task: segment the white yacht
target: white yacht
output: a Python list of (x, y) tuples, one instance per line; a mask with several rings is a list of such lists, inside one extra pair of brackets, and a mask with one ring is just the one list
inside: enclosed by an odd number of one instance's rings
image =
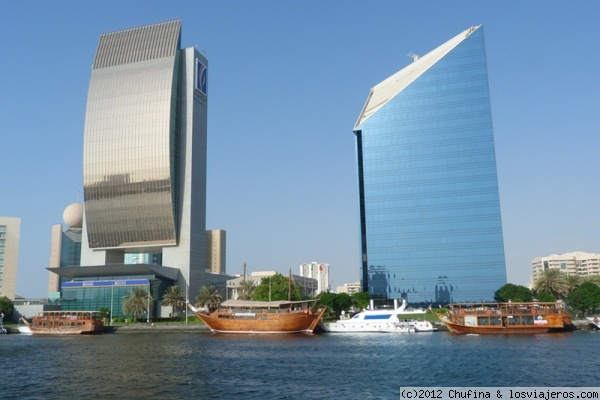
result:
[[(352, 316), (349, 316), (343, 312), (340, 320), (333, 322), (321, 322), (320, 327), (326, 332), (334, 333), (349, 332), (381, 332), (410, 333), (424, 331), (431, 331), (436, 330), (429, 321), (410, 319), (402, 319), (402, 315), (415, 314), (425, 314), (426, 310), (408, 310), (406, 300), (403, 300), (402, 305), (393, 309), (373, 309), (373, 301), (369, 308)], [(398, 305), (396, 299), (394, 305)]]

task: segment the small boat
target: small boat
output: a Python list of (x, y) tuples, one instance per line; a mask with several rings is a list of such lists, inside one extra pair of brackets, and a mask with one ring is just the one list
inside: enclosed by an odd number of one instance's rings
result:
[(257, 301), (227, 300), (221, 304), (217, 310), (209, 313), (198, 309), (189, 304), (189, 308), (215, 333), (275, 334), (282, 333), (312, 333), (317, 326), (325, 311), (325, 307), (316, 309), (315, 305), (317, 300), (297, 301)]
[(599, 317), (595, 316), (593, 317), (586, 317), (586, 318), (594, 327), (594, 329), (600, 329), (600, 321)]
[(524, 303), (508, 302), (506, 303), (463, 303), (449, 304), (447, 314), (437, 312), (438, 316), (451, 332), (459, 334), (512, 334), (517, 333), (526, 334), (545, 333), (558, 330), (563, 330), (572, 324), (571, 317), (562, 302), (528, 302)]
[(17, 328), (20, 333), (29, 334), (47, 334), (51, 335), (74, 334), (82, 334), (99, 333), (104, 331), (104, 323), (98, 311), (44, 311), (33, 317), (30, 323), (25, 318), (20, 319), (26, 324)]
[(417, 332), (433, 332), (438, 330), (432, 323), (426, 320), (423, 320), (411, 319), (406, 321), (415, 328), (416, 333)]
[(429, 321), (411, 319), (401, 320), (400, 316), (410, 314), (424, 314), (427, 310), (409, 310), (405, 299), (403, 299), (402, 306), (391, 309), (373, 309), (372, 302), (370, 307), (354, 315), (349, 316), (343, 311), (340, 320), (333, 322), (321, 322), (320, 326), (323, 331), (332, 333), (353, 332), (388, 332), (409, 333), (425, 331), (432, 331), (435, 329)]
[(32, 335), (33, 333), (29, 326), (26, 324), (24, 325), (19, 325), (17, 328), (20, 334), (28, 335)]

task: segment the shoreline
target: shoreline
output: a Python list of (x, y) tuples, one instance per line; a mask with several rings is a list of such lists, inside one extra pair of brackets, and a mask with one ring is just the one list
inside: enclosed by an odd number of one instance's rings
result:
[[(210, 329), (205, 325), (196, 323), (187, 325), (183, 324), (169, 324), (171, 325), (159, 324), (133, 323), (125, 325), (121, 325), (105, 326), (104, 333), (138, 333), (143, 332), (147, 333), (152, 332), (194, 332), (211, 333)], [(574, 319), (573, 321), (572, 328), (567, 328), (566, 331), (589, 331), (594, 330), (591, 323), (585, 319)], [(441, 322), (432, 322), (439, 332), (448, 332), (446, 325)], [(16, 327), (9, 326), (5, 326), (6, 332), (8, 334), (20, 334)]]

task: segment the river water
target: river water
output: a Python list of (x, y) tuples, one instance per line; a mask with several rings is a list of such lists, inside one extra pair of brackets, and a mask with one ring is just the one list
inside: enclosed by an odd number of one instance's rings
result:
[(600, 386), (599, 366), (600, 332), (579, 331), (570, 333), (531, 335), (458, 336), (443, 332), (408, 334), (326, 334), (304, 335), (217, 335), (203, 332), (187, 333), (177, 332), (119, 333), (90, 336), (44, 337), (13, 334), (0, 336), (0, 399), (306, 399), (399, 399), (399, 386), (489, 386)]

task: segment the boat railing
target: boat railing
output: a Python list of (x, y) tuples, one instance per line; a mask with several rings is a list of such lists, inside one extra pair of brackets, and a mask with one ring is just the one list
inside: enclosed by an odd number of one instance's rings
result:
[(473, 308), (467, 307), (455, 307), (450, 309), (450, 313), (455, 315), (478, 316), (503, 315), (564, 315), (565, 309), (561, 307), (538, 305), (519, 305), (517, 304), (513, 306), (509, 305), (503, 305), (499, 307), (477, 307)]
[[(221, 310), (222, 313), (239, 314), (279, 314), (288, 313), (293, 310), (288, 308), (283, 309), (257, 308), (226, 308)], [(307, 313), (310, 310), (306, 309)]]

